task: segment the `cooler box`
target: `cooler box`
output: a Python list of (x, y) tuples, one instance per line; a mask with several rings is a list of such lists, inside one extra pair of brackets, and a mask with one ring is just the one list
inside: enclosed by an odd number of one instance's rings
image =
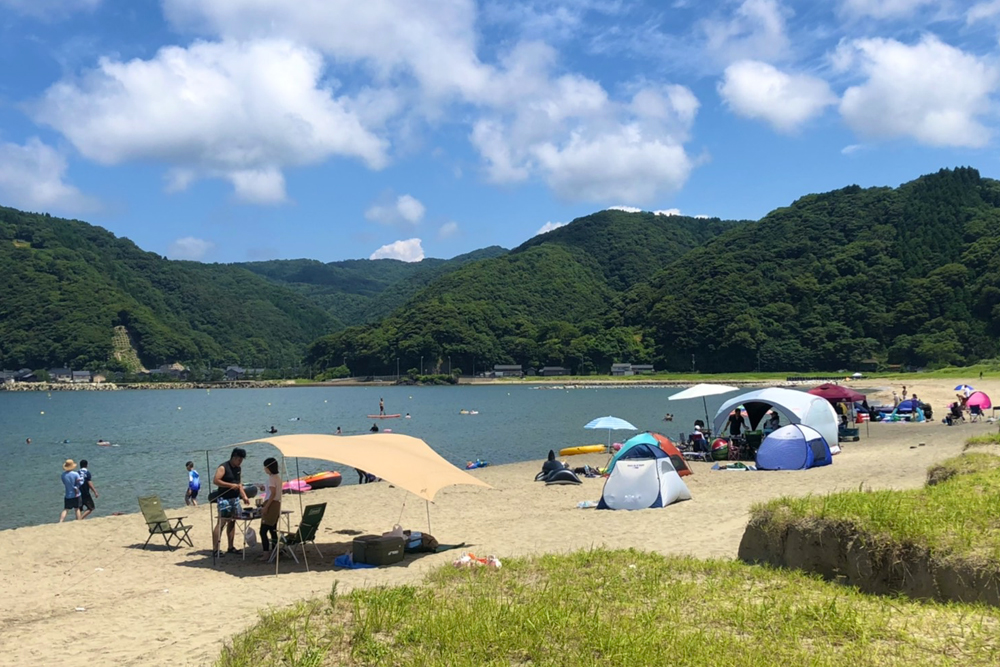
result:
[(400, 537), (375, 535), (363, 535), (353, 539), (353, 562), (379, 566), (402, 562), (404, 554), (404, 538)]

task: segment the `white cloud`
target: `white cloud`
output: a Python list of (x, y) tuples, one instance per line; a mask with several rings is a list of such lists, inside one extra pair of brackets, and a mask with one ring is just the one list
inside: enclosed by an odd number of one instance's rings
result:
[(65, 156), (36, 138), (30, 138), (22, 145), (11, 143), (0, 143), (0, 196), (6, 204), (20, 208), (38, 211), (54, 210), (77, 213), (97, 209), (97, 203), (64, 181), (68, 165)]
[(966, 20), (968, 25), (984, 20), (994, 19), (1000, 12), (1000, 0), (989, 0), (989, 1), (977, 3), (969, 9), (966, 15)]
[(546, 233), (567, 225), (569, 223), (563, 222), (552, 222), (547, 222), (537, 230), (535, 236)]
[(705, 37), (705, 46), (709, 53), (724, 65), (742, 59), (772, 61), (784, 57), (789, 50), (790, 41), (787, 35), (786, 16), (790, 11), (777, 0), (744, 0), (729, 19), (713, 18), (703, 20), (698, 26)]
[(863, 144), (852, 144), (848, 145), (841, 149), (841, 154), (846, 155), (851, 155), (864, 150), (868, 147)]
[(935, 6), (940, 4), (940, 0), (841, 0), (841, 11), (846, 14), (857, 17), (867, 17), (877, 19), (891, 19), (907, 17), (923, 7), (930, 5)]
[(483, 89), (490, 75), (489, 69), (480, 62), (476, 54), (476, 3), (471, 0), (309, 0), (163, 0), (165, 15), (175, 27), (199, 33), (239, 39), (259, 39), (263, 37), (283, 37), (319, 50), (342, 62), (362, 62), (381, 81), (408, 76), (414, 77), (424, 91), (434, 96), (458, 93), (467, 96), (475, 96)]
[(864, 83), (846, 89), (839, 109), (847, 123), (861, 135), (877, 138), (911, 137), (926, 145), (980, 147), (988, 143), (992, 132), (979, 120), (991, 109), (990, 95), (998, 88), (998, 71), (986, 61), (942, 42), (934, 36), (928, 35), (912, 46), (888, 39), (865, 39), (842, 43), (832, 58), (835, 66), (845, 71), (860, 71), (868, 77)]
[(384, 245), (377, 249), (370, 257), (370, 259), (395, 259), (407, 262), (416, 262), (424, 259), (424, 251), (421, 244), (421, 239), (417, 238), (412, 238), (407, 240), (399, 240), (390, 244)]
[(459, 232), (459, 225), (452, 220), (441, 225), (438, 231), (438, 237), (441, 239), (450, 238)]
[(5, 7), (17, 13), (43, 19), (51, 20), (55, 18), (63, 18), (79, 11), (92, 11), (100, 5), (103, 0), (0, 0), (0, 7)]
[(729, 107), (737, 114), (745, 117), (765, 120), (780, 132), (791, 132), (796, 130), (805, 122), (821, 113), (828, 106), (836, 103), (837, 99), (826, 82), (821, 79), (801, 74), (787, 74), (766, 63), (755, 61), (740, 61), (726, 68), (723, 79), (718, 86), (719, 93)]
[(241, 200), (272, 202), (284, 199), (284, 182), (280, 172), (284, 167), (319, 163), (333, 156), (356, 157), (377, 170), (386, 163), (386, 143), (367, 129), (356, 115), (347, 109), (350, 100), (338, 98), (324, 82), (323, 59), (316, 52), (284, 41), (269, 40), (247, 43), (228, 42), (215, 43), (197, 42), (188, 48), (172, 47), (162, 48), (152, 59), (123, 62), (103, 57), (96, 68), (75, 80), (64, 80), (49, 88), (35, 106), (35, 119), (60, 130), (85, 157), (107, 165), (136, 160), (159, 161), (175, 170), (168, 189), (186, 185), (196, 177), (221, 177), (232, 181)]
[(694, 216), (694, 218), (699, 219), (709, 219), (712, 217), (711, 216), (704, 214), (698, 214)]
[(657, 210), (653, 211), (654, 215), (670, 217), (673, 216), (678, 216), (682, 215), (680, 209), (676, 208), (670, 208), (672, 209), (661, 210)]
[(205, 255), (215, 247), (214, 243), (206, 240), (188, 236), (180, 238), (171, 243), (168, 249), (168, 256), (174, 259), (179, 259), (200, 261)]
[(420, 201), (408, 194), (395, 197), (390, 193), (386, 193), (375, 203), (370, 206), (365, 212), (365, 218), (371, 221), (386, 225), (398, 225), (402, 224), (417, 225), (422, 219), (425, 213), (425, 207)]
[(626, 212), (631, 213), (640, 213), (644, 210), (637, 207), (625, 205), (616, 205), (607, 208), (606, 210), (614, 210)]

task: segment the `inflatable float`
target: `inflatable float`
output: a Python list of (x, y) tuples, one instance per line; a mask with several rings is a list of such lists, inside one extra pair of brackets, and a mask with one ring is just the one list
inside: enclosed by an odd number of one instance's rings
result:
[(301, 480), (293, 480), (283, 484), (282, 488), (284, 493), (302, 493), (310, 490), (313, 488)]
[(367, 418), (372, 419), (382, 419), (399, 418), (403, 415), (399, 414), (388, 414), (384, 415), (367, 415)]
[(299, 480), (313, 489), (330, 488), (334, 488), (340, 485), (342, 480), (341, 473), (334, 471), (326, 471), (316, 474), (304, 477)]
[(584, 445), (564, 448), (559, 451), (559, 456), (567, 456), (583, 454), (598, 453), (603, 453), (607, 450), (605, 445), (594, 444), (596, 445)]

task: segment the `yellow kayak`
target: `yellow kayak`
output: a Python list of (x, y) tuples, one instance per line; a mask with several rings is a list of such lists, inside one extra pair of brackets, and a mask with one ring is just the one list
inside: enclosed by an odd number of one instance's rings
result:
[(560, 449), (559, 454), (561, 456), (569, 456), (574, 455), (606, 452), (607, 448), (605, 445), (596, 444), (594, 445), (584, 445)]

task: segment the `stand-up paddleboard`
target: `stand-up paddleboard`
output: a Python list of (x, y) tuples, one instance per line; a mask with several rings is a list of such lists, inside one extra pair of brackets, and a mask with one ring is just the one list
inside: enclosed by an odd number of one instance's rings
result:
[(387, 414), (385, 415), (367, 415), (367, 418), (372, 419), (385, 419), (396, 418), (400, 418), (403, 416), (400, 414)]
[(564, 448), (559, 451), (559, 456), (567, 456), (592, 453), (604, 453), (608, 448), (604, 445), (583, 445), (568, 448)]

